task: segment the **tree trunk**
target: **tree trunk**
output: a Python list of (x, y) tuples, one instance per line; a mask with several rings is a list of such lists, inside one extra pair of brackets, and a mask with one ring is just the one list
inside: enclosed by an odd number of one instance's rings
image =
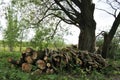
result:
[(21, 38), (20, 43), (20, 48), (19, 46), (20, 53), (22, 50), (22, 43), (23, 43)]
[(109, 50), (110, 43), (111, 43), (108, 33), (104, 33), (103, 37), (104, 35), (104, 40), (102, 50), (102, 57), (105, 58), (107, 57), (107, 54)]
[(86, 30), (81, 30), (79, 37), (79, 38), (78, 48), (81, 50), (86, 50), (90, 52), (94, 52), (95, 50), (95, 29), (89, 28), (84, 29)]
[(13, 52), (13, 46), (11, 45), (9, 45), (9, 48), (10, 52)]
[(109, 33), (107, 34), (108, 33), (104, 33), (104, 42), (102, 48), (102, 55), (105, 59), (107, 57), (109, 50), (110, 45), (115, 34), (119, 25), (120, 25), (120, 11), (117, 17), (116, 17), (114, 22), (113, 23), (112, 27)]
[(4, 52), (5, 52), (6, 45), (4, 39), (2, 43), (3, 44)]
[(91, 0), (83, 0), (81, 4), (81, 18), (79, 26), (80, 24), (80, 27), (79, 27), (81, 31), (79, 36), (79, 40), (78, 47), (80, 50), (86, 50), (90, 52), (94, 52), (95, 50), (95, 37), (96, 23), (94, 19), (94, 18), (93, 14), (94, 16), (95, 4), (92, 3)]

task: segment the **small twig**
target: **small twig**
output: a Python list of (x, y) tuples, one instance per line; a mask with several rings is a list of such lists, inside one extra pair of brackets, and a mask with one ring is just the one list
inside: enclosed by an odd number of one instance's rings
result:
[(115, 18), (116, 18), (116, 15), (112, 13), (111, 13), (108, 11), (104, 9), (95, 8), (97, 9), (105, 12), (111, 15)]
[(105, 31), (101, 31), (96, 37), (96, 38), (102, 34), (102, 36), (104, 32), (105, 34)]

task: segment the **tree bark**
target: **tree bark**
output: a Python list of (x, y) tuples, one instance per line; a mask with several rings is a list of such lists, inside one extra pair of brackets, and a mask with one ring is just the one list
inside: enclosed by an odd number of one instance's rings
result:
[[(66, 20), (68, 21), (68, 20), (72, 23), (70, 24), (73, 24), (78, 27), (79, 27), (79, 28), (81, 31), (79, 36), (78, 47), (80, 50), (86, 50), (90, 52), (94, 52), (95, 50), (95, 35), (96, 23), (94, 19), (94, 15), (95, 5), (93, 2), (93, 0), (72, 0), (68, 1), (70, 0), (65, 0), (66, 2), (69, 6), (70, 7), (68, 8), (63, 5), (62, 4), (62, 0), (54, 0), (55, 2), (67, 16), (69, 19)], [(74, 3), (76, 7), (80, 8), (78, 9), (74, 8), (72, 4), (70, 3)], [(70, 8), (72, 12), (72, 14), (68, 9)], [(62, 20), (65, 21), (65, 19)]]
[(90, 52), (94, 52), (95, 50), (95, 37), (96, 23), (94, 19), (94, 15), (93, 17), (94, 14), (95, 6), (96, 5), (91, 2), (88, 2), (92, 0), (83, 0), (83, 2), (81, 4), (81, 16), (80, 27), (81, 33), (80, 31), (79, 39), (78, 48), (81, 50), (86, 50)]
[(107, 54), (109, 50), (110, 43), (111, 43), (108, 33), (105, 32), (103, 35), (104, 36), (104, 40), (102, 50), (102, 57), (105, 58), (107, 57)]
[(82, 29), (79, 36), (79, 40), (78, 47), (80, 50), (86, 50), (90, 52), (94, 52), (95, 50), (95, 29), (86, 28), (86, 29), (82, 31)]
[(112, 27), (109, 33), (107, 34), (108, 33), (104, 33), (104, 42), (102, 48), (102, 55), (104, 58), (108, 58), (107, 57), (109, 51), (110, 45), (114, 36), (116, 32), (118, 27), (119, 27), (120, 21), (120, 11), (118, 15), (113, 23)]

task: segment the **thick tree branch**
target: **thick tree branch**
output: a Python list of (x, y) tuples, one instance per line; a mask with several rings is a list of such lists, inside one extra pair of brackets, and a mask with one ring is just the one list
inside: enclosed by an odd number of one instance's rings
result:
[(114, 36), (118, 27), (120, 24), (120, 11), (114, 22), (113, 23), (112, 27), (109, 33), (109, 34), (110, 39), (111, 41)]
[(67, 19), (64, 18), (55, 14), (53, 14), (55, 18), (56, 17), (60, 19), (66, 23), (68, 24), (72, 24), (78, 26), (77, 23), (71, 20)]
[(81, 2), (80, 0), (70, 0), (78, 7), (79, 7), (80, 10), (81, 8), (81, 4), (80, 6)]
[(55, 2), (65, 13), (71, 20), (75, 21), (75, 18), (69, 13), (70, 12), (66, 10), (65, 7), (62, 6), (58, 0), (54, 0)]
[(70, 7), (75, 13), (75, 14), (77, 17), (80, 13), (74, 8), (73, 7), (68, 0), (66, 0), (66, 1)]

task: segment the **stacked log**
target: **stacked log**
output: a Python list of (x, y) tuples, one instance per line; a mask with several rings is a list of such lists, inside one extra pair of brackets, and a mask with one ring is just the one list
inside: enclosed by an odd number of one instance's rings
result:
[[(57, 72), (61, 69), (64, 70), (68, 70), (72, 68), (75, 68), (76, 66), (80, 68), (86, 68), (91, 70), (94, 69), (100, 69), (106, 66), (106, 62), (104, 58), (99, 54), (95, 53), (91, 53), (87, 51), (81, 51), (79, 50), (74, 46), (70, 47), (68, 47), (61, 49), (55, 50), (45, 49), (40, 51), (36, 51), (31, 48), (26, 48), (26, 50), (21, 53), (21, 56), (19, 60), (15, 60), (11, 58), (7, 60), (10, 62), (10, 63), (21, 68), (23, 70), (21, 71), (28, 72), (32, 72), (32, 74), (36, 74), (47, 73), (49, 73), (47, 74)], [(34, 68), (35, 67), (37, 68)]]

